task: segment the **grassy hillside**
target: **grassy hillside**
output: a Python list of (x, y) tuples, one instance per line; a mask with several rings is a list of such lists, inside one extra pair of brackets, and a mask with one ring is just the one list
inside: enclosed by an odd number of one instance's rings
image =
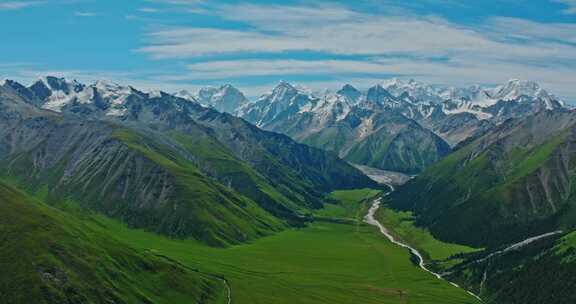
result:
[(574, 303), (576, 299), (574, 291), (576, 284), (576, 232), (572, 232), (562, 237), (551, 237), (543, 239), (521, 248), (477, 262), (479, 257), (474, 255), (466, 256), (466, 260), (450, 270), (450, 278), (471, 289), (481, 294), (486, 303), (513, 304), (519, 303), (534, 304), (542, 303), (553, 304)]
[(109, 117), (95, 104), (76, 105), (59, 113), (45, 111), (34, 106), (26, 94), (22, 95), (7, 87), (0, 87), (0, 130), (0, 176), (31, 192), (43, 190), (48, 202), (53, 203), (69, 200), (77, 201), (83, 208), (97, 211), (126, 223), (131, 227), (144, 229), (178, 238), (192, 238), (214, 246), (223, 246), (249, 241), (281, 230), (290, 226), (302, 226), (307, 219), (301, 215), (322, 207), (325, 198), (331, 190), (375, 186), (374, 182), (346, 162), (329, 153), (297, 143), (286, 136), (261, 130), (240, 119), (167, 94), (152, 96), (134, 90), (127, 99), (125, 115), (118, 117)]
[(13, 304), (22, 303), (184, 303), (222, 303), (226, 296), (223, 282), (210, 275), (199, 273), (142, 250), (133, 249), (126, 244), (114, 239), (97, 227), (91, 228), (76, 217), (51, 208), (4, 184), (0, 184), (0, 276), (0, 302)]
[[(205, 175), (194, 163), (183, 158), (180, 154), (164, 145), (158, 144), (134, 132), (124, 129), (115, 131), (113, 136), (167, 171), (175, 180), (175, 193), (172, 199), (180, 209), (167, 224), (167, 234), (178, 236), (191, 235), (198, 239), (215, 245), (233, 243), (238, 240), (243, 241), (267, 234), (282, 227), (281, 222), (259, 206), (252, 200), (233, 191), (229, 188)], [(250, 173), (255, 174), (240, 162), (233, 163), (234, 159), (225, 154), (225, 150), (213, 146), (212, 155), (219, 161), (228, 157), (228, 172), (219, 172), (231, 180), (235, 177), (230, 170), (237, 170), (236, 174), (244, 174), (244, 179), (249, 182)], [(286, 207), (280, 206), (267, 206), (271, 212), (281, 215), (271, 208), (284, 208), (284, 212), (289, 213)], [(207, 167), (215, 162), (206, 162)], [(193, 223), (201, 223), (201, 227)]]
[[(49, 189), (45, 195), (48, 203), (55, 203), (70, 199), (76, 201), (84, 208), (97, 211), (125, 222), (131, 226), (181, 238), (192, 237), (212, 245), (218, 246), (250, 240), (280, 230), (287, 225), (283, 219), (288, 218), (291, 211), (275, 200), (252, 199), (202, 170), (194, 160), (195, 156), (169, 139), (161, 137), (154, 133), (144, 136), (139, 132), (125, 128), (119, 128), (95, 122), (82, 124), (73, 123), (53, 126), (46, 139), (27, 151), (14, 154), (0, 162), (0, 167), (5, 168), (1, 176), (32, 192)], [(229, 168), (250, 173), (249, 169), (238, 161)], [(213, 155), (224, 153), (225, 149), (214, 150)], [(274, 212), (274, 207), (286, 213)]]
[(450, 242), (469, 244), (475, 246), (497, 246), (563, 228), (569, 228), (575, 226), (576, 212), (573, 186), (576, 177), (573, 173), (575, 164), (573, 155), (576, 151), (574, 132), (575, 116), (573, 112), (558, 111), (541, 113), (523, 120), (510, 121), (455, 152), (430, 168), (392, 195), (392, 207), (414, 211), (420, 224), (429, 228), (434, 235)]

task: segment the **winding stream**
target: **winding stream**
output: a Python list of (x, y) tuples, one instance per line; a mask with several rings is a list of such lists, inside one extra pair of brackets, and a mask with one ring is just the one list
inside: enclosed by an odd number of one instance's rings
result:
[[(426, 267), (424, 259), (421, 253), (416, 249), (407, 244), (402, 242), (394, 237), (384, 225), (375, 219), (375, 214), (380, 207), (382, 202), (382, 197), (374, 200), (364, 219), (365, 222), (371, 225), (378, 227), (381, 233), (393, 243), (401, 247), (408, 249), (412, 254), (418, 258), (418, 264), (421, 269), (433, 275), (438, 279), (444, 280), (454, 286), (462, 289), (477, 299), (482, 303), (482, 299), (475, 294), (465, 289), (454, 283), (444, 279), (441, 275), (432, 271)], [(394, 191), (393, 186), (391, 191), (383, 197), (390, 195), (389, 194)]]

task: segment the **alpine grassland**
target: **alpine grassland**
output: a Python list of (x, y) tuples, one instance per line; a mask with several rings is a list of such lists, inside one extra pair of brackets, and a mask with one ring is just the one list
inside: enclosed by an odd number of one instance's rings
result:
[[(133, 230), (114, 220), (100, 216), (92, 216), (90, 226), (99, 231), (140, 251), (177, 262), (187, 268), (213, 274), (226, 279), (230, 284), (233, 303), (468, 303), (478, 302), (464, 291), (423, 271), (411, 262), (409, 252), (388, 242), (375, 228), (362, 223), (362, 218), (370, 200), (379, 191), (364, 189), (362, 190), (337, 191), (332, 194), (333, 205), (318, 213), (322, 216), (304, 228), (290, 229), (246, 244), (220, 248), (210, 247), (193, 240), (177, 240), (139, 230)], [(337, 219), (349, 219), (344, 222)]]

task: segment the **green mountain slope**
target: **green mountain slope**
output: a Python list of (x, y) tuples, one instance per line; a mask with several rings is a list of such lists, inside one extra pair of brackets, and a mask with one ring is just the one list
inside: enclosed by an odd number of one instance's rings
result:
[(0, 166), (3, 177), (32, 192), (42, 191), (49, 201), (55, 202), (69, 199), (79, 202), (82, 206), (121, 220), (136, 228), (142, 228), (180, 238), (192, 237), (215, 246), (220, 246), (248, 241), (280, 230), (288, 226), (301, 226), (307, 219), (301, 215), (322, 206), (326, 194), (337, 188), (350, 188), (375, 185), (372, 181), (347, 163), (328, 153), (296, 143), (285, 136), (263, 131), (242, 120), (166, 94), (151, 98), (138, 92), (127, 101), (127, 116), (115, 117), (100, 116), (97, 108), (78, 110), (61, 114), (38, 109), (24, 98), (8, 88), (0, 88), (0, 126)]
[(296, 134), (292, 136), (307, 144), (335, 152), (348, 161), (377, 168), (414, 174), (421, 171), (450, 153), (451, 149), (447, 143), (430, 131), (425, 129), (414, 121), (400, 114), (389, 111), (373, 111), (355, 108), (345, 119), (333, 123), (316, 132), (303, 136)]
[(472, 257), (449, 270), (449, 278), (480, 294), (486, 303), (512, 304), (521, 303), (531, 304), (542, 303), (553, 304), (572, 303), (576, 301), (574, 290), (576, 283), (574, 279), (576, 275), (576, 231), (561, 237), (550, 237), (516, 250), (510, 251), (505, 254), (482, 260)]
[[(47, 132), (39, 143), (10, 154), (3, 159), (0, 164), (5, 170), (2, 175), (7, 179), (15, 180), (18, 184), (33, 192), (44, 190), (49, 202), (70, 199), (80, 202), (83, 207), (99, 211), (107, 215), (121, 219), (134, 227), (147, 229), (177, 237), (193, 237), (217, 246), (251, 239), (279, 230), (284, 224), (252, 200), (203, 173), (194, 163), (185, 158), (187, 154), (160, 142), (130, 130), (96, 122), (92, 123), (59, 123), (43, 125), (41, 129)], [(281, 209), (282, 205), (271, 199)], [(291, 213), (287, 210), (285, 218)]]
[(574, 177), (576, 142), (575, 131), (576, 113), (569, 111), (545, 111), (525, 119), (509, 121), (467, 145), (428, 169), (393, 195), (392, 204), (397, 208), (416, 211), (419, 224), (427, 226), (437, 236), (451, 242), (481, 246), (495, 246), (563, 228), (572, 228), (576, 223), (576, 210), (574, 202)]
[(103, 233), (89, 227), (77, 218), (47, 206), (4, 184), (0, 184), (0, 258), (0, 294), (2, 303), (195, 303), (215, 303), (226, 296), (223, 282), (211, 276), (195, 272), (149, 253), (139, 252)]

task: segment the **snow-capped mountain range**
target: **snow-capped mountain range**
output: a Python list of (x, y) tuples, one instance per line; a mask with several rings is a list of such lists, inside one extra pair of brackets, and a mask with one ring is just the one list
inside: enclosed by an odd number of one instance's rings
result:
[[(183, 91), (173, 94), (157, 91), (143, 92), (132, 87), (101, 80), (88, 85), (76, 81), (47, 76), (39, 79), (28, 87), (11, 80), (6, 80), (2, 86), (8, 86), (36, 106), (50, 111), (70, 113), (100, 119), (139, 121), (154, 121), (160, 119), (169, 123), (177, 123), (190, 108), (209, 107), (238, 116), (263, 129), (285, 134), (301, 142), (337, 153), (342, 158), (354, 163), (385, 169), (416, 173), (450, 153), (450, 147), (483, 134), (509, 118), (523, 117), (545, 110), (560, 109), (564, 107), (563, 102), (542, 88), (536, 82), (514, 80), (497, 87), (444, 88), (429, 85), (413, 80), (390, 79), (363, 90), (347, 84), (337, 91), (326, 91), (319, 93), (282, 81), (271, 91), (250, 102), (241, 91), (230, 85), (204, 88), (194, 93)], [(177, 109), (178, 115), (167, 114), (166, 109)]]
[(540, 99), (545, 102), (548, 109), (553, 109), (559, 102), (563, 107), (563, 103), (560, 99), (544, 90), (538, 83), (531, 81), (512, 79), (505, 84), (494, 87), (483, 87), (479, 85), (475, 85), (467, 88), (445, 87), (436, 87), (411, 79), (407, 81), (394, 78), (381, 83), (384, 88), (397, 97), (405, 93), (416, 102), (433, 103), (441, 103), (445, 101), (468, 101), (472, 104), (484, 107), (493, 105), (499, 101), (514, 101), (523, 96), (534, 99)]
[[(432, 130), (454, 145), (467, 136), (460, 135), (452, 139), (447, 133), (458, 131), (458, 120), (464, 116), (467, 123), (471, 121), (478, 125), (489, 123), (497, 124), (509, 118), (527, 115), (541, 110), (563, 108), (563, 102), (534, 82), (515, 79), (497, 87), (483, 87), (479, 85), (463, 88), (433, 86), (414, 80), (389, 79), (365, 90), (360, 90), (349, 84), (344, 85), (340, 90), (314, 93), (310, 90), (282, 81), (272, 90), (253, 101), (248, 100), (242, 92), (231, 85), (224, 85), (220, 87), (207, 87), (193, 93), (184, 90), (174, 94), (169, 94), (160, 91), (142, 92), (130, 86), (124, 86), (107, 81), (98, 81), (89, 85), (73, 80), (48, 76), (39, 79), (28, 87), (10, 80), (3, 81), (3, 85), (7, 85), (28, 96), (44, 109), (60, 112), (66, 108), (75, 107), (75, 111), (86, 111), (86, 107), (94, 108), (108, 116), (121, 116), (126, 114), (126, 103), (133, 99), (146, 99), (160, 98), (164, 95), (174, 96), (244, 118), (262, 128), (286, 133), (296, 138), (303, 138), (339, 121), (345, 120), (351, 113), (361, 111), (393, 111), (416, 121), (423, 126)], [(286, 129), (300, 119), (308, 119), (307, 128), (296, 134)], [(450, 120), (450, 129), (444, 124)]]
[[(462, 113), (469, 113), (481, 120), (493, 119), (501, 121), (514, 116), (514, 112), (506, 109), (520, 106), (531, 107), (531, 112), (543, 109), (552, 109), (565, 107), (560, 99), (549, 93), (533, 81), (511, 80), (506, 84), (491, 88), (484, 88), (480, 86), (475, 86), (468, 88), (446, 88), (436, 87), (413, 80), (404, 81), (399, 79), (391, 79), (376, 85), (364, 91), (359, 90), (350, 85), (344, 85), (339, 91), (322, 94), (312, 94), (282, 81), (275, 89), (259, 98), (255, 102), (246, 104), (234, 112), (260, 126), (265, 125), (282, 117), (296, 113), (310, 113), (324, 117), (332, 115), (343, 119), (353, 106), (371, 109), (394, 109), (413, 119), (420, 120), (427, 118), (436, 113), (447, 115)], [(525, 110), (518, 114), (524, 115)]]
[[(350, 106), (362, 105), (371, 107), (370, 102), (390, 107), (398, 107), (402, 105), (423, 105), (419, 109), (428, 109), (432, 106), (443, 105), (441, 110), (447, 114), (462, 112), (468, 112), (475, 115), (480, 119), (488, 119), (493, 115), (486, 109), (500, 102), (509, 102), (540, 103), (547, 109), (564, 107), (564, 103), (558, 98), (544, 89), (536, 82), (513, 79), (500, 86), (486, 88), (478, 85), (467, 88), (443, 87), (432, 86), (412, 79), (408, 80), (392, 78), (363, 91), (347, 84), (337, 91), (326, 91), (322, 93), (315, 93), (305, 88), (292, 85), (284, 81), (280, 82), (274, 89), (251, 103), (240, 90), (229, 84), (218, 87), (205, 87), (194, 93), (185, 90), (175, 93), (175, 96), (187, 99), (218, 110), (222, 112), (236, 113), (242, 117), (257, 109), (269, 119), (273, 119), (278, 113), (290, 108), (298, 108), (298, 112), (314, 112), (325, 115), (327, 108), (335, 108), (344, 114)], [(108, 101), (112, 107), (123, 104), (131, 94), (146, 94), (159, 96), (161, 91), (141, 92), (130, 86), (123, 86), (103, 80), (87, 85), (71, 80), (47, 76), (39, 79), (28, 87), (38, 98), (44, 101), (44, 108), (56, 111), (71, 103), (92, 103), (99, 98)], [(3, 80), (0, 85), (22, 86), (12, 80)], [(430, 113), (419, 113), (425, 116)]]
[(337, 127), (339, 123), (351, 119), (358, 119), (363, 131), (358, 130), (357, 137), (366, 137), (378, 129), (381, 122), (376, 122), (366, 113), (387, 112), (394, 112), (414, 121), (437, 134), (453, 146), (460, 142), (510, 118), (523, 117), (544, 110), (561, 109), (565, 104), (558, 98), (548, 92), (535, 82), (519, 80), (511, 80), (501, 86), (491, 87), (474, 86), (467, 88), (451, 88), (432, 86), (413, 80), (390, 79), (362, 91), (348, 84), (337, 91), (327, 91), (323, 93), (312, 93), (282, 81), (270, 92), (262, 96), (255, 101), (245, 105), (232, 112), (262, 128), (287, 134), (301, 141), (316, 137), (324, 129)]
[(26, 87), (16, 82), (9, 80), (6, 81), (5, 85), (9, 86), (27, 97), (42, 108), (58, 112), (62, 112), (65, 108), (76, 107), (92, 107), (101, 111), (108, 116), (123, 116), (126, 112), (126, 104), (131, 98), (140, 97), (152, 98), (163, 93), (155, 92), (143, 93), (129, 86), (122, 86), (112, 82), (100, 80), (90, 85), (86, 85), (73, 80), (69, 80), (62, 78), (47, 76), (39, 79), (31, 85)]

